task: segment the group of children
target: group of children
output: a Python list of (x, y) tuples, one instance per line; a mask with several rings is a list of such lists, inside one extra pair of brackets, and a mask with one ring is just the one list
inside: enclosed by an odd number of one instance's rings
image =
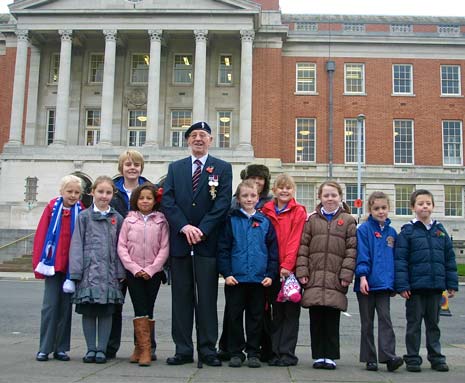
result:
[[(420, 356), (421, 322), (425, 320), (428, 358), (432, 368), (438, 371), (447, 371), (448, 367), (440, 349), (439, 312), (442, 292), (446, 289), (451, 297), (458, 289), (457, 272), (451, 239), (442, 225), (431, 218), (434, 205), (433, 195), (428, 190), (416, 190), (411, 197), (411, 207), (416, 217), (403, 227), (399, 235), (390, 225), (388, 196), (382, 192), (374, 192), (368, 199), (368, 218), (359, 228), (343, 198), (342, 187), (335, 181), (325, 181), (318, 188), (319, 205), (310, 213), (295, 200), (296, 184), (290, 175), (282, 174), (276, 177), (272, 188), (273, 196), (268, 195), (270, 183), (269, 169), (262, 165), (249, 165), (241, 176), (243, 180), (237, 188), (218, 246), (218, 272), (224, 277), (226, 302), (219, 356), (233, 367), (240, 367), (247, 357), (249, 367), (256, 368), (265, 360), (272, 366), (292, 366), (298, 364), (296, 350), (301, 306), (309, 309), (313, 368), (333, 370), (340, 355), (339, 332), (341, 311), (347, 311), (347, 293), (354, 276), (361, 321), (360, 361), (366, 363), (366, 370), (377, 371), (378, 363), (385, 363), (389, 372), (398, 369), (405, 361), (408, 371), (420, 372), (422, 360)], [(134, 309), (135, 349), (129, 360), (145, 367), (156, 359), (153, 312), (157, 294), (164, 275), (163, 266), (168, 258), (168, 223), (159, 209), (162, 191), (142, 178), (143, 158), (137, 151), (127, 151), (120, 156), (119, 169), (122, 175), (116, 195), (113, 180), (105, 176), (98, 177), (92, 186), (93, 205), (84, 211), (79, 199), (81, 188), (80, 178), (68, 175), (61, 181), (60, 196), (47, 205), (39, 223), (34, 244), (33, 266), (38, 278), (45, 278), (38, 361), (47, 361), (51, 352), (56, 360), (69, 361), (72, 301), (76, 304), (76, 312), (81, 314), (87, 352), (82, 360), (86, 363), (105, 363), (113, 316), (119, 311), (124, 300), (123, 283), (127, 285)], [(390, 298), (397, 293), (406, 299), (406, 354), (403, 359), (395, 354), (395, 337), (390, 317)], [(303, 291), (301, 301), (281, 299), (285, 281), (298, 279)], [(376, 350), (373, 332), (375, 310), (378, 316), (378, 356)], [(245, 339), (243, 320), (245, 314)]]

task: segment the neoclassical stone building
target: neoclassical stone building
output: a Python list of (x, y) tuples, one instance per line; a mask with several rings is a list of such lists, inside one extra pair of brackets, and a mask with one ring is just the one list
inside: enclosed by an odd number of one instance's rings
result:
[(465, 62), (465, 18), (362, 16), (287, 15), (280, 12), (278, 0), (105, 0), (19, 0), (10, 5), (10, 14), (0, 16), (0, 80), (4, 91), (0, 99), (0, 142), (3, 146), (0, 158), (0, 228), (34, 228), (44, 203), (56, 194), (59, 179), (65, 174), (76, 173), (89, 183), (100, 174), (116, 175), (116, 158), (126, 147), (137, 147), (148, 161), (143, 174), (155, 182), (163, 179), (169, 162), (187, 154), (182, 132), (194, 121), (205, 120), (211, 125), (214, 137), (212, 153), (232, 163), (237, 183), (240, 170), (250, 161), (267, 164), (275, 175), (283, 171), (292, 174), (298, 183), (297, 198), (311, 209), (317, 201), (317, 184), (330, 177), (341, 182), (351, 205), (358, 195), (358, 177), (361, 173), (360, 192), (363, 201), (373, 190), (384, 190), (391, 196), (391, 215), (397, 228), (410, 218), (408, 195), (416, 188), (430, 188), (436, 196), (436, 217), (445, 223), (455, 239), (465, 239), (464, 213), (463, 122), (465, 115), (463, 69)]

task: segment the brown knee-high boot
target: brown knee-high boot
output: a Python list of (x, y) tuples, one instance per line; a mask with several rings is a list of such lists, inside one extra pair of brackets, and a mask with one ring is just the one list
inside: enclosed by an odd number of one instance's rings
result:
[(150, 328), (149, 321), (148, 317), (143, 317), (134, 319), (134, 324), (136, 336), (136, 341), (140, 351), (138, 363), (139, 363), (139, 366), (150, 366), (151, 362), (151, 351), (150, 332)]
[(156, 349), (152, 347), (152, 343), (155, 343), (155, 320), (151, 319), (149, 319), (150, 332), (151, 350), (151, 359), (152, 361), (156, 361), (157, 359), (156, 353)]
[[(134, 336), (134, 351), (133, 352), (129, 359), (130, 363), (137, 363), (139, 362), (140, 354), (140, 348), (138, 344), (137, 338), (138, 337)], [(136, 322), (138, 318), (134, 318), (133, 321), (134, 331), (134, 335), (136, 334)]]

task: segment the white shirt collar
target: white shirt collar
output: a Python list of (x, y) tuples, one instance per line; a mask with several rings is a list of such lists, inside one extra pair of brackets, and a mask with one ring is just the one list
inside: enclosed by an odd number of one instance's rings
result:
[(197, 159), (201, 161), (202, 163), (202, 167), (204, 166), (208, 157), (208, 154), (205, 155), (199, 158), (194, 157), (196, 156), (191, 155), (191, 162), (193, 166), (194, 164), (194, 163)]
[(434, 221), (432, 218), (429, 224), (425, 224), (416, 217), (411, 220), (411, 221), (413, 224), (417, 222), (418, 221), (422, 222), (428, 231), (429, 230), (430, 230), (434, 222)]
[(103, 211), (99, 210), (96, 206), (97, 205), (93, 205), (93, 211), (96, 212), (101, 213), (99, 214), (105, 215), (109, 213), (111, 209), (110, 205), (107, 210)]

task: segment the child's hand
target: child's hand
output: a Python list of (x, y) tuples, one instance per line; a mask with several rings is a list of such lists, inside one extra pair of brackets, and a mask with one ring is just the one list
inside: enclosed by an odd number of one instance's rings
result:
[(266, 287), (271, 286), (272, 282), (272, 279), (268, 277), (266, 277), (266, 279), (265, 277), (261, 283), (264, 287)]
[(403, 291), (399, 294), (405, 299), (409, 299), (411, 295), (411, 292), (407, 290), (408, 291)]
[(238, 281), (232, 276), (228, 276), (230, 277), (225, 278), (225, 281), (226, 285), (231, 286), (237, 285), (238, 283)]
[(341, 286), (344, 287), (348, 287), (350, 284), (351, 283), (341, 279), (340, 282)]
[(452, 289), (448, 289), (447, 292), (448, 290), (448, 298), (452, 298), (456, 295), (455, 294), (456, 291)]
[(134, 275), (136, 278), (143, 278), (143, 274), (146, 273), (142, 270), (141, 270)]
[(369, 293), (369, 286), (367, 281), (366, 276), (362, 276), (361, 278), (360, 276), (360, 292), (365, 295), (368, 295)]
[(301, 284), (302, 285), (306, 285), (308, 282), (308, 277), (301, 277), (300, 276), (299, 281)]
[(150, 280), (151, 278), (149, 274), (144, 271), (143, 272), (142, 278), (145, 280)]
[(286, 269), (287, 268), (281, 268), (280, 273), (280, 277), (284, 277), (287, 278), (291, 273), (291, 271)]

